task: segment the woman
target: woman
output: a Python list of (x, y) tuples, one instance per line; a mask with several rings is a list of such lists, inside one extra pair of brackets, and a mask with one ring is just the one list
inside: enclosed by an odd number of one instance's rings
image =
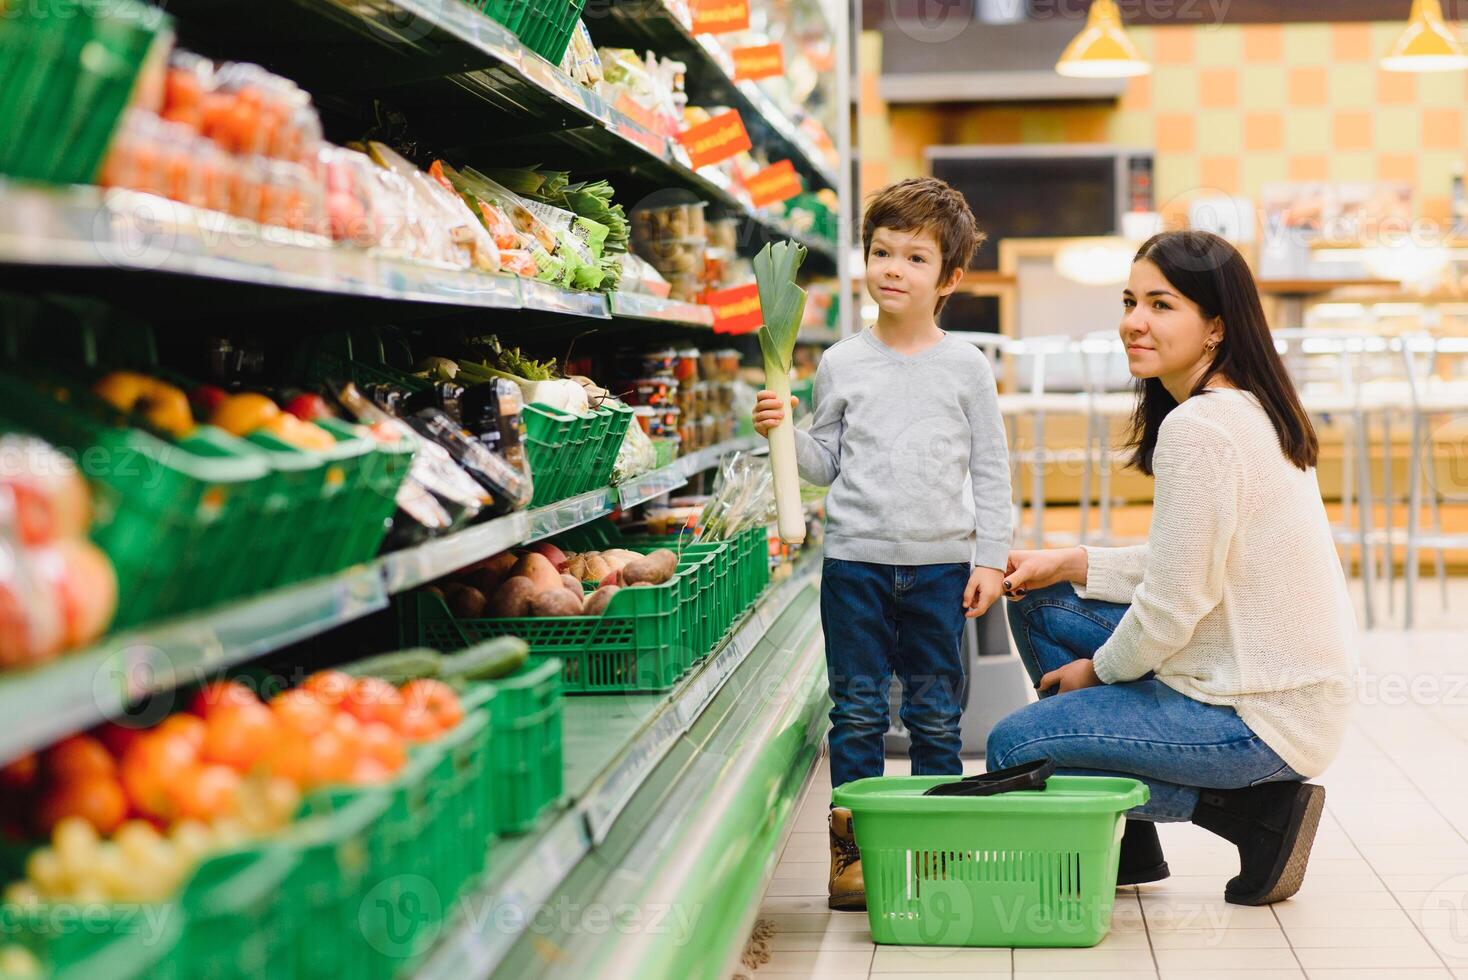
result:
[(1150, 801), (1128, 815), (1118, 883), (1156, 881), (1169, 874), (1152, 821), (1191, 821), (1235, 843), (1242, 868), (1226, 887), (1226, 901), (1254, 906), (1286, 899), (1299, 889), (1324, 801), (1324, 788), (1304, 781), (1321, 773), (1340, 749), (1350, 705), (1355, 620), (1316, 481), (1317, 438), (1272, 342), (1251, 273), (1239, 252), (1217, 235), (1173, 231), (1153, 237), (1137, 252), (1125, 290), (1120, 334), (1140, 393), (1130, 433), (1131, 465), (1155, 478), (1154, 509), (1148, 544), (1131, 548), (1078, 548), (1012, 552), (1004, 584), (1016, 646), (1042, 698), (1002, 720), (987, 740), (990, 770), (1049, 756), (1061, 772), (1133, 776), (1150, 785)]

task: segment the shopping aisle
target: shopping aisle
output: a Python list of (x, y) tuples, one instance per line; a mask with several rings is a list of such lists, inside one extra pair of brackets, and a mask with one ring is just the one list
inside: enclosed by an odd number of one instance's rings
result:
[[(1118, 890), (1111, 934), (1094, 949), (960, 949), (873, 946), (864, 915), (826, 910), (826, 808), (830, 772), (825, 758), (797, 815), (795, 827), (762, 904), (760, 918), (772, 926), (769, 961), (747, 975), (755, 978), (939, 977), (961, 975), (1075, 978), (1079, 980), (1203, 980), (1246, 976), (1252, 980), (1464, 980), (1468, 975), (1468, 787), (1461, 782), (1463, 759), (1468, 756), (1468, 682), (1464, 671), (1462, 635), (1433, 597), (1420, 628), (1410, 633), (1382, 630), (1362, 634), (1362, 685), (1353, 725), (1342, 754), (1322, 780), (1330, 794), (1303, 889), (1291, 900), (1266, 908), (1243, 908), (1222, 902), (1223, 885), (1237, 870), (1236, 854), (1224, 841), (1192, 825), (1162, 825), (1162, 842), (1174, 876), (1163, 882)], [(1468, 601), (1468, 581), (1452, 580), (1449, 609)], [(890, 759), (888, 774), (906, 773), (906, 760)], [(969, 763), (965, 772), (982, 771), (982, 763)]]

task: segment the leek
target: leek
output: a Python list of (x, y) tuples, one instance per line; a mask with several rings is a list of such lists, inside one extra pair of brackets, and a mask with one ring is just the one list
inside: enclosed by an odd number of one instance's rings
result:
[(805, 521), (800, 495), (793, 422), (790, 409), (790, 375), (792, 356), (804, 310), (807, 293), (796, 284), (796, 274), (807, 253), (804, 246), (787, 241), (765, 245), (753, 261), (763, 321), (757, 337), (763, 354), (767, 388), (775, 393), (786, 412), (783, 421), (767, 433), (780, 539), (788, 544), (802, 543), (805, 537)]

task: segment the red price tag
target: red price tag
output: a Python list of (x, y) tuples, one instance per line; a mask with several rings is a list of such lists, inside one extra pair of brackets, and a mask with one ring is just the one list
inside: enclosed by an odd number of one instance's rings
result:
[(737, 110), (729, 110), (685, 131), (677, 139), (688, 150), (693, 170), (720, 162), (751, 148), (752, 144)]
[(750, 25), (750, 10), (748, 0), (694, 0), (691, 4), (692, 18), (692, 32), (696, 34), (718, 34), (747, 30)]
[(758, 172), (746, 183), (754, 205), (758, 208), (782, 202), (800, 194), (803, 188), (791, 161), (782, 160)]
[(736, 48), (731, 52), (735, 65), (735, 81), (754, 80), (784, 75), (783, 47), (778, 42), (766, 45)]
[(732, 334), (747, 333), (758, 329), (763, 322), (757, 284), (752, 282), (742, 285), (712, 292), (705, 294), (705, 303), (713, 309), (714, 315), (713, 330), (718, 333)]

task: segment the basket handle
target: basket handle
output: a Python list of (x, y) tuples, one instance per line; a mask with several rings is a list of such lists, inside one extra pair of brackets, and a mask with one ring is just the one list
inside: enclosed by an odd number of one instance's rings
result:
[(1044, 790), (1049, 776), (1054, 775), (1055, 765), (1048, 757), (1004, 769), (975, 775), (951, 782), (938, 784), (924, 792), (923, 796), (953, 796), (984, 797), (1012, 791), (1029, 791)]

